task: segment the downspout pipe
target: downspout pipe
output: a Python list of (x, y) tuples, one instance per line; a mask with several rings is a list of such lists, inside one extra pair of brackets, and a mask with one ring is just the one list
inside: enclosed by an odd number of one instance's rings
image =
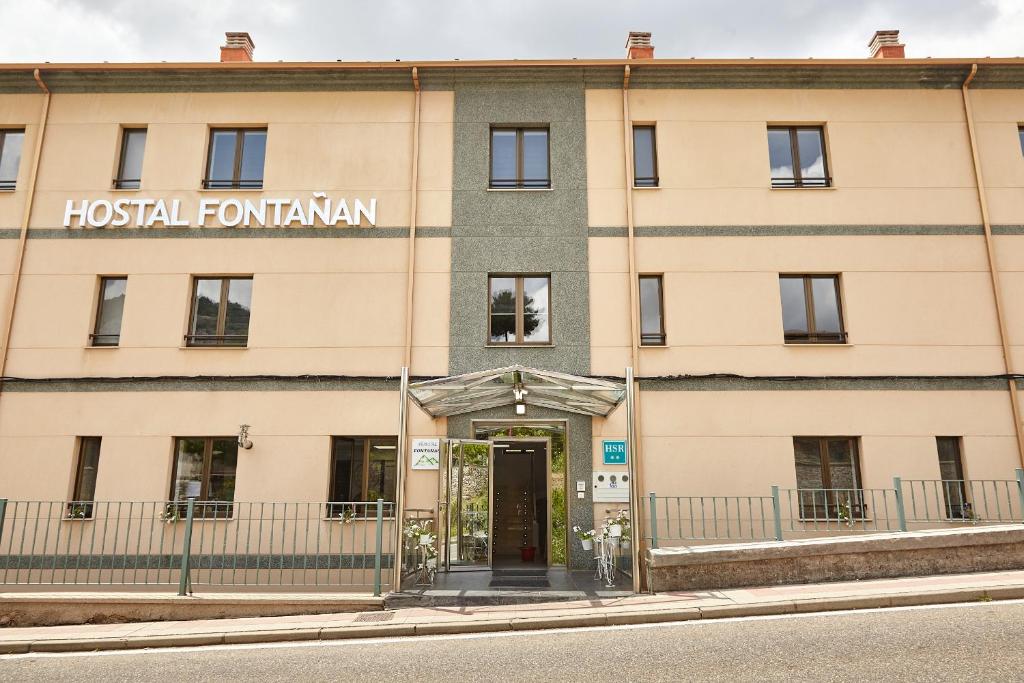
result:
[(408, 390), (412, 349), (416, 235), (418, 187), (419, 143), (421, 100), (421, 90), (418, 67), (413, 66), (411, 75), (414, 94), (410, 184), (410, 200), (405, 330), (403, 364), (401, 373), (399, 419), (399, 441), (397, 453), (394, 546), (394, 559), (392, 591), (401, 591), (404, 516), (405, 506), (406, 468), (410, 460), (408, 456)]
[(639, 429), (639, 398), (633, 373), (639, 371), (639, 316), (638, 281), (635, 246), (635, 229), (633, 211), (633, 194), (634, 176), (632, 134), (632, 123), (629, 104), (629, 89), (631, 70), (628, 64), (624, 66), (623, 85), (623, 128), (627, 238), (629, 273), (630, 331), (631, 335), (631, 367), (627, 369), (628, 423), (627, 454), (630, 464), (630, 513), (633, 519), (632, 568), (634, 593), (641, 590), (641, 573), (639, 560), (643, 551), (641, 547), (643, 534), (639, 533), (643, 526), (644, 512), (640, 503), (642, 474)]
[(12, 281), (12, 287), (5, 313), (4, 322), (0, 339), (0, 392), (2, 392), (10, 341), (27, 244), (28, 233), (33, 205), (40, 158), (47, 125), (51, 93), (41, 76), (40, 68), (33, 70), (33, 77), (44, 96), (37, 128), (21, 223), (21, 227), (15, 260)]
[(962, 98), (976, 184), (978, 202), (981, 215), (990, 280), (1001, 342), (1005, 373), (1011, 377), (1008, 381), (1008, 386), (1019, 460), (1024, 468), (1024, 434), (1016, 382), (1012, 377), (1015, 373), (1011, 347), (1006, 322), (999, 271), (996, 259), (995, 248), (987, 199), (987, 191), (981, 166), (969, 89), (977, 74), (978, 68), (976, 63), (971, 65), (970, 71), (962, 85)]
[(419, 138), (420, 126), (421, 98), (421, 91), (418, 68), (413, 66), (411, 74), (414, 92), (410, 184), (410, 200), (406, 308), (406, 317), (404, 347), (403, 366), (411, 369), (411, 358), (413, 327), (413, 299), (414, 289), (418, 193)]

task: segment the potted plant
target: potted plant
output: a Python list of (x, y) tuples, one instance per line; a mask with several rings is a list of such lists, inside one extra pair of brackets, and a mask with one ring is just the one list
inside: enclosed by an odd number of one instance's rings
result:
[(164, 509), (160, 514), (160, 519), (164, 521), (165, 523), (170, 524), (177, 522), (181, 519), (181, 507), (179, 503), (174, 502), (170, 502), (165, 505)]
[(579, 526), (574, 526), (573, 530), (577, 537), (580, 541), (583, 549), (588, 551), (593, 549), (594, 538), (596, 534), (595, 530), (584, 530)]
[(403, 533), (408, 539), (413, 540), (420, 546), (433, 546), (435, 540), (435, 536), (430, 529), (430, 521), (421, 522), (415, 519), (410, 519), (406, 521)]
[(337, 514), (337, 519), (343, 524), (349, 524), (354, 520), (356, 515), (354, 507), (344, 507), (341, 512)]
[(88, 505), (80, 503), (71, 503), (68, 507), (66, 515), (66, 519), (86, 519), (90, 517), (90, 511)]
[(605, 525), (607, 531), (607, 535), (612, 538), (620, 538), (623, 534), (623, 528), (629, 524), (629, 519), (628, 512), (621, 508), (614, 517), (607, 518)]

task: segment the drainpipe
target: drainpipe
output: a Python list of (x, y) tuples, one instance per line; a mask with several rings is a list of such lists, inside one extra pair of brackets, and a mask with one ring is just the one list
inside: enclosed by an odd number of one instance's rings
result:
[[(977, 64), (972, 64), (970, 72), (962, 84), (962, 96), (977, 192), (978, 202), (982, 219), (987, 259), (1003, 355), (1005, 374), (1014, 375), (1012, 354), (1005, 319), (999, 271), (996, 260), (994, 243), (987, 201), (987, 194), (978, 151), (972, 108), (969, 93), (969, 88), (977, 73)], [(1024, 467), (1024, 437), (1016, 381), (1012, 377), (1007, 380), (1019, 458)]]
[(411, 368), (411, 360), (413, 320), (413, 301), (415, 270), (416, 231), (417, 215), (419, 139), (421, 90), (417, 66), (413, 67), (411, 72), (414, 91), (414, 102), (411, 174), (410, 183), (410, 202), (406, 305), (406, 318), (403, 366)]
[(419, 137), (421, 101), (421, 91), (418, 68), (413, 66), (411, 74), (414, 91), (412, 146), (410, 180), (410, 203), (407, 278), (405, 338), (400, 390), (399, 425), (399, 439), (396, 469), (395, 534), (393, 578), (392, 591), (400, 591), (402, 574), (403, 530), (405, 503), (406, 469), (408, 445), (408, 388), (411, 363), (413, 313), (418, 183)]
[(639, 309), (633, 209), (633, 191), (634, 179), (632, 133), (632, 125), (629, 104), (630, 65), (625, 65), (624, 70), (623, 91), (623, 129), (626, 199), (627, 245), (628, 252), (631, 350), (631, 366), (627, 371), (627, 395), (631, 403), (629, 414), (628, 456), (630, 463), (630, 508), (633, 521), (633, 590), (638, 593), (641, 589), (641, 574), (639, 560), (642, 553), (641, 544), (643, 540), (638, 532), (642, 527), (644, 515), (641, 504), (641, 484), (642, 478), (639, 418), (639, 393), (636, 389), (633, 373), (640, 371), (639, 356)]
[(7, 307), (4, 325), (0, 339), (0, 391), (2, 391), (10, 340), (25, 254), (40, 157), (47, 123), (51, 94), (41, 77), (40, 71), (37, 67), (33, 72), (33, 76), (44, 97), (38, 124), (21, 223), (21, 229), (14, 267), (12, 288)]

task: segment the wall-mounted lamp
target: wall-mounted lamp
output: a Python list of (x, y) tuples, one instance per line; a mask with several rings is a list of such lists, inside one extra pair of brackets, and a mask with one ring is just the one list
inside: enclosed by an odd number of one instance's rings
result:
[(525, 397), (529, 392), (523, 385), (520, 372), (516, 372), (514, 376), (513, 393), (515, 401), (515, 411), (517, 415), (525, 415), (526, 413)]
[(248, 450), (253, 448), (253, 442), (248, 437), (248, 432), (250, 425), (242, 424), (240, 427), (238, 435), (238, 447)]

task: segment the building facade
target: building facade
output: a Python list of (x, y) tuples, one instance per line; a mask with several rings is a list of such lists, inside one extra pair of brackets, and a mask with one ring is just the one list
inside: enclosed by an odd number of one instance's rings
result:
[[(588, 529), (630, 498), (606, 492), (595, 502), (595, 473), (633, 476), (632, 495), (761, 496), (773, 485), (803, 489), (884, 489), (895, 476), (924, 480), (1011, 479), (1022, 458), (1017, 369), (1024, 359), (1024, 132), (1024, 61), (1013, 59), (906, 59), (893, 35), (881, 33), (870, 60), (656, 60), (644, 35), (631, 36), (630, 57), (622, 60), (309, 64), (252, 62), (248, 38), (232, 37), (219, 64), (0, 64), (0, 300), (5, 301), (0, 422), (0, 498), (53, 501), (354, 501), (402, 498), (399, 508), (444, 516), (445, 447), (439, 468), (419, 467), (415, 444), (445, 438), (490, 441), (482, 512), (489, 555), (535, 546), (539, 562), (587, 568), (592, 561), (569, 534), (574, 525)], [(431, 380), (457, 394), (467, 376), (502, 368), (469, 403), (422, 407)], [(629, 438), (630, 465), (605, 456), (606, 444)], [(632, 414), (620, 405), (628, 367), (635, 377)], [(414, 398), (401, 410), (402, 369), (407, 367)], [(580, 399), (608, 389), (602, 410)]]

